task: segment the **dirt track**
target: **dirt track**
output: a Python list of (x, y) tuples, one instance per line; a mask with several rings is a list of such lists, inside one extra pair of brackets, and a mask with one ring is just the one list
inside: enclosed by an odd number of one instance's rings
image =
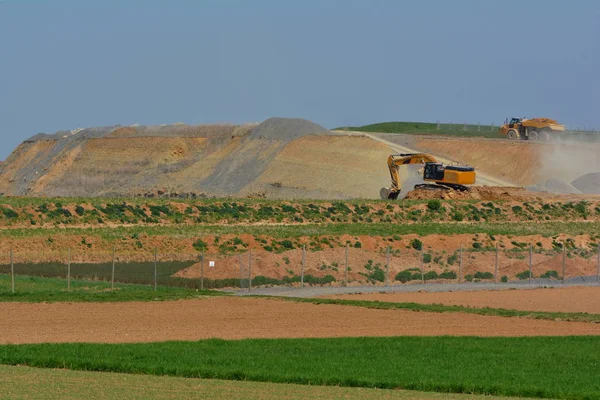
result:
[(600, 335), (600, 324), (562, 322), (515, 318), (492, 317), (453, 313), (431, 313), (394, 310), (376, 310), (346, 306), (305, 304), (270, 299), (217, 297), (198, 300), (139, 303), (60, 303), (48, 304), (4, 303), (0, 309), (0, 343), (85, 342), (146, 342), (170, 340), (196, 340), (216, 337), (226, 339), (261, 338), (341, 337), (419, 335), (424, 336), (447, 335), (502, 336), (571, 335)]
[(465, 292), (430, 292), (408, 293), (377, 293), (333, 296), (326, 297), (339, 299), (366, 300), (388, 302), (410, 302), (430, 304), (458, 305), (482, 308), (486, 307), (511, 309), (531, 311), (562, 312), (582, 312), (600, 314), (600, 287), (569, 287), (565, 288), (551, 288), (520, 290), (483, 291)]

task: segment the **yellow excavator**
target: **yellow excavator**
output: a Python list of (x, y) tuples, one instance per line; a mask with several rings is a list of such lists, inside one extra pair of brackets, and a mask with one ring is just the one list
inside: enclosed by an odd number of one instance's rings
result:
[(387, 162), (391, 178), (392, 186), (389, 188), (382, 188), (380, 194), (383, 199), (397, 199), (402, 189), (399, 176), (399, 167), (404, 165), (419, 164), (424, 164), (423, 173), (423, 180), (429, 183), (415, 185), (414, 189), (452, 190), (465, 191), (469, 190), (468, 185), (474, 184), (476, 180), (475, 168), (466, 166), (455, 166), (445, 165), (437, 161), (433, 156), (423, 153), (407, 153), (405, 154), (393, 154), (389, 156)]

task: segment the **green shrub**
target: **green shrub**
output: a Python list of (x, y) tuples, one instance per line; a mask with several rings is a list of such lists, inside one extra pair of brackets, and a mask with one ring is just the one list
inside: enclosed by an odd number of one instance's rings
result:
[(412, 274), (411, 279), (414, 280), (418, 280), (418, 281), (422, 280), (423, 276), (421, 273), (422, 272), (416, 272)]
[(553, 270), (549, 270), (548, 272), (547, 270), (544, 274), (540, 275), (540, 278), (545, 278), (550, 279), (554, 278), (555, 279), (559, 279), (559, 276), (557, 271)]
[(354, 248), (361, 248), (362, 246), (361, 242), (357, 241), (356, 243), (355, 241)]
[[(516, 274), (516, 277), (521, 280), (529, 279), (530, 277), (530, 273), (529, 270), (527, 270), (520, 273)], [(533, 275), (531, 275), (532, 279), (533, 277)]]
[(505, 283), (508, 282), (508, 277), (506, 276), (502, 276), (501, 278), (501, 282)]
[(425, 253), (423, 256), (423, 262), (429, 264), (427, 263), (431, 263), (432, 259), (432, 255), (428, 253)]
[(411, 280), (412, 279), (412, 275), (411, 271), (407, 270), (405, 270), (397, 273), (395, 277), (395, 280), (400, 282), (405, 283)]
[(428, 210), (433, 212), (437, 212), (441, 210), (442, 208), (442, 204), (440, 200), (438, 199), (433, 199), (428, 201), (427, 206)]
[(473, 248), (476, 249), (481, 249), (483, 247), (481, 243), (477, 242), (474, 242), (472, 245)]
[(7, 218), (12, 219), (14, 219), (18, 217), (18, 213), (11, 209), (2, 207), (1, 210), (2, 214)]
[(471, 274), (467, 274), (466, 276), (465, 274), (464, 280), (468, 282), (472, 282), (474, 278), (475, 277)]
[(423, 246), (423, 244), (421, 240), (417, 239), (413, 239), (412, 241), (411, 239), (410, 245), (413, 249), (418, 250), (422, 250)]
[(448, 256), (447, 261), (448, 265), (452, 265), (458, 260), (458, 256), (455, 252), (454, 254)]
[(440, 279), (457, 279), (457, 275), (456, 272), (452, 271), (443, 271), (439, 276)]
[(439, 276), (437, 272), (435, 271), (429, 271), (424, 274), (424, 279), (425, 281), (430, 280), (434, 280), (439, 278)]
[(494, 275), (490, 272), (482, 272), (478, 271), (474, 274), (474, 278), (477, 279), (483, 280), (484, 279), (493, 279), (494, 277)]
[(459, 211), (455, 211), (452, 215), (452, 219), (459, 222), (464, 220), (464, 214)]
[(201, 239), (197, 239), (193, 244), (194, 249), (195, 249), (198, 251), (204, 251), (208, 249), (208, 245)]
[(75, 211), (77, 215), (82, 216), (85, 214), (85, 210), (82, 206), (78, 205), (75, 207)]

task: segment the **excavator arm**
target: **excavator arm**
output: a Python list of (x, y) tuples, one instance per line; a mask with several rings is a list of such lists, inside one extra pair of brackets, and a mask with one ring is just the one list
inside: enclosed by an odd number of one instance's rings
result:
[(401, 191), (401, 186), (398, 168), (403, 165), (433, 163), (437, 163), (437, 160), (433, 156), (422, 153), (410, 153), (406, 154), (393, 154), (389, 156), (387, 162), (390, 174), (392, 185), (386, 197), (390, 199), (396, 199)]

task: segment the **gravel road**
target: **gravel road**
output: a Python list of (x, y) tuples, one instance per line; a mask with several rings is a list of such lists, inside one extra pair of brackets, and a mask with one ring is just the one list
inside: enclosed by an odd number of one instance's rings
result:
[(479, 291), (484, 290), (529, 289), (534, 289), (546, 287), (585, 286), (598, 286), (597, 277), (595, 276), (569, 278), (563, 283), (560, 281), (545, 279), (532, 279), (531, 283), (526, 280), (517, 282), (501, 283), (484, 282), (472, 283), (437, 283), (415, 284), (399, 284), (387, 286), (382, 285), (378, 286), (373, 285), (342, 287), (320, 286), (307, 286), (303, 288), (289, 287), (266, 287), (254, 288), (250, 291), (247, 289), (228, 289), (227, 291), (234, 293), (241, 296), (250, 295), (262, 295), (292, 297), (315, 297), (340, 294), (373, 293), (416, 292), (422, 291), (427, 292)]

